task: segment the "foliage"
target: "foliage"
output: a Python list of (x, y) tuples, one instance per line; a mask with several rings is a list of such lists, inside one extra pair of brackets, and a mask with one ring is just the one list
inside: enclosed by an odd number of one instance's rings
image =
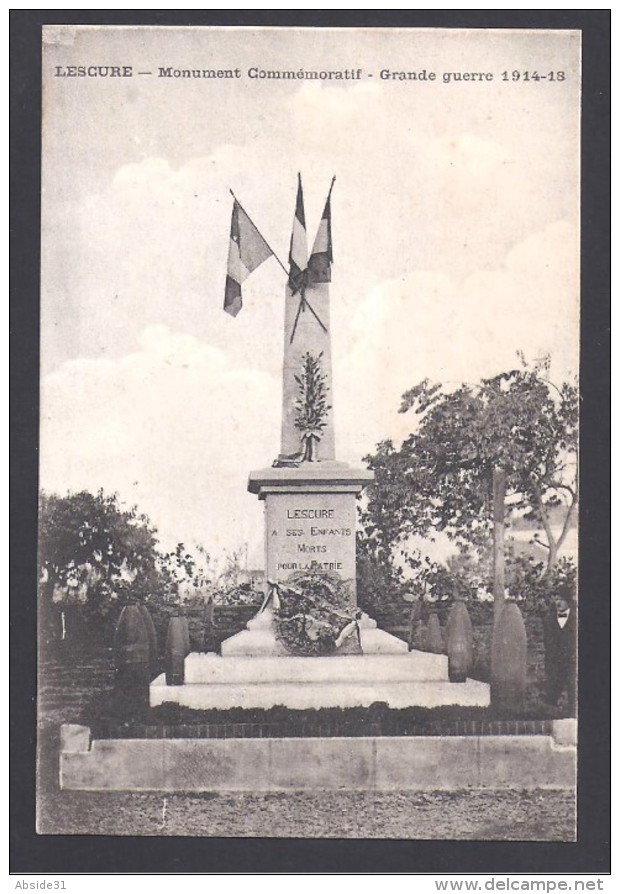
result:
[[(364, 536), (374, 542), (376, 554), (389, 561), (398, 545), (407, 553), (407, 539), (412, 535), (430, 536), (439, 530), (461, 545), (481, 546), (489, 542), (491, 526), (492, 472), (497, 465), (506, 471), (508, 498), (506, 504), (508, 516), (521, 516), (541, 523), (547, 538), (538, 542), (548, 550), (547, 570), (554, 567), (576, 508), (576, 469), (578, 401), (576, 386), (565, 382), (558, 388), (547, 380), (548, 359), (530, 368), (515, 369), (481, 381), (478, 385), (464, 384), (451, 391), (425, 380), (404, 394), (399, 412), (413, 411), (420, 418), (416, 429), (397, 450), (389, 439), (378, 444), (376, 453), (365, 458), (376, 474), (362, 518)], [(552, 529), (550, 512), (560, 505), (563, 509), (563, 525), (559, 534)]]
[[(554, 595), (563, 594), (571, 599), (575, 598), (577, 576), (575, 563), (569, 558), (563, 557), (548, 571), (545, 562), (538, 561), (530, 555), (515, 555), (508, 546), (505, 567), (505, 582), (509, 595), (521, 603), (524, 611), (539, 614), (546, 611)], [(440, 573), (443, 580), (438, 590), (451, 597), (476, 599), (479, 587), (491, 594), (493, 585), (491, 551), (464, 549), (449, 558)]]
[(215, 604), (220, 605), (254, 605), (258, 607), (264, 599), (264, 594), (261, 590), (254, 588), (250, 582), (245, 582), (240, 584), (236, 584), (224, 589), (220, 589), (216, 592), (214, 600)]
[(194, 575), (184, 594), (184, 603), (189, 606), (197, 606), (211, 602), (217, 605), (251, 605), (260, 604), (264, 596), (261, 587), (250, 578), (247, 569), (247, 544), (233, 550), (225, 550), (215, 558), (201, 544), (196, 547), (198, 558), (194, 570)]
[(548, 572), (543, 562), (535, 562), (530, 557), (521, 556), (512, 558), (507, 565), (507, 583), (511, 596), (524, 603), (525, 608), (539, 614), (546, 612), (554, 596), (563, 595), (570, 601), (576, 597), (577, 577), (577, 567), (572, 559), (563, 556)]
[(121, 506), (116, 495), (107, 495), (101, 490), (95, 495), (85, 491), (64, 496), (42, 493), (39, 510), (39, 564), (43, 618), (48, 619), (54, 604), (59, 608), (79, 607), (87, 627), (94, 631), (114, 625), (121, 607), (131, 601), (139, 601), (151, 606), (158, 603), (176, 601), (180, 575), (191, 573), (193, 561), (181, 543), (173, 553), (160, 553), (155, 532), (147, 517), (139, 513), (136, 507), (128, 509)]
[[(260, 605), (264, 594), (246, 580), (246, 573), (242, 567), (243, 547), (214, 559), (202, 546), (198, 546), (194, 557), (181, 542), (169, 553), (159, 548), (156, 531), (147, 518), (135, 508), (122, 507), (116, 495), (107, 495), (101, 490), (95, 495), (84, 491), (63, 497), (42, 493), (40, 503), (40, 543), (39, 552), (42, 631), (46, 642), (66, 635), (70, 640), (78, 636), (109, 641), (123, 606), (130, 602), (142, 602), (151, 612), (160, 641), (164, 643), (169, 619), (186, 608), (201, 608), (209, 602), (224, 605)], [(61, 629), (59, 616), (62, 611), (65, 629)]]
[(295, 375), (299, 394), (295, 404), (295, 413), (294, 420), (296, 428), (304, 435), (312, 435), (319, 440), (327, 423), (326, 418), (331, 406), (327, 404), (327, 396), (329, 389), (326, 383), (327, 377), (322, 371), (322, 363), (323, 351), (316, 356), (307, 351), (302, 358), (302, 370), (300, 375)]
[(246, 553), (245, 547), (239, 547), (238, 549), (225, 551), (217, 563), (213, 563), (213, 569), (210, 580), (211, 584), (219, 590), (223, 592), (230, 591), (239, 586), (241, 582), (241, 578), (243, 574), (243, 559)]
[[(374, 734), (385, 736), (427, 734), (437, 734), (437, 722), (445, 722), (447, 731), (454, 733), (454, 724), (470, 720), (477, 722), (496, 719), (490, 707), (447, 705), (432, 707), (415, 706), (404, 708), (391, 708), (384, 702), (376, 702), (367, 707), (294, 709), (280, 705), (270, 708), (192, 709), (169, 701), (150, 709), (140, 722), (171, 728), (177, 725), (209, 724), (264, 724), (267, 728), (262, 735), (281, 735), (281, 726), (286, 725), (292, 729), (287, 735), (353, 736)], [(525, 718), (532, 719), (537, 713), (530, 710)], [(277, 727), (272, 730), (267, 729), (272, 725)], [(237, 732), (232, 728), (229, 734)], [(106, 727), (102, 724), (102, 734)], [(97, 723), (98, 717), (91, 722)]]
[(439, 563), (432, 561), (418, 549), (401, 550), (407, 561), (407, 576), (394, 561), (393, 553), (387, 548), (377, 548), (378, 540), (366, 536), (365, 531), (358, 531), (356, 560), (357, 574), (357, 600), (361, 608), (372, 615), (374, 611), (383, 611), (403, 602), (405, 594), (423, 598), (428, 596), (440, 598), (452, 590), (444, 585), (444, 580), (449, 576), (447, 570)]
[(381, 550), (379, 537), (369, 538), (364, 531), (358, 529), (356, 536), (356, 588), (358, 605), (365, 611), (372, 615), (374, 611), (384, 609), (399, 601), (404, 590), (404, 582), (402, 573), (391, 560), (390, 550)]
[(357, 593), (358, 606), (372, 617), (376, 611), (382, 611), (399, 602), (404, 591), (404, 584), (399, 574), (390, 564), (380, 564), (374, 556), (362, 553), (358, 555), (356, 563)]
[(190, 553), (186, 551), (184, 543), (179, 542), (173, 552), (162, 554), (162, 561), (171, 571), (174, 577), (178, 582), (187, 581), (194, 581), (195, 577), (196, 562)]
[(276, 630), (278, 638), (289, 652), (296, 655), (325, 655), (334, 651), (336, 638), (345, 625), (354, 619), (354, 610), (351, 605), (351, 596), (349, 586), (337, 576), (326, 572), (309, 570), (297, 572), (290, 576), (286, 584), (280, 587), (280, 607), (276, 615)]

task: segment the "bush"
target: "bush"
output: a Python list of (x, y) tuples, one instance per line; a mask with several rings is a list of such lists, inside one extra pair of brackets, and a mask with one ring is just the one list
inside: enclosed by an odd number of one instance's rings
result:
[(262, 590), (255, 589), (251, 583), (245, 583), (238, 584), (233, 584), (227, 587), (214, 588), (213, 593), (213, 602), (217, 605), (256, 605), (258, 608), (262, 603), (264, 596)]

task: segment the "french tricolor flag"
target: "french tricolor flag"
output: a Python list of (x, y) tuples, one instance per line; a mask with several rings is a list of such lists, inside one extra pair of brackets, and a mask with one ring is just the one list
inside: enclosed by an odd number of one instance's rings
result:
[(224, 310), (232, 316), (236, 316), (242, 308), (242, 294), (241, 287), (243, 283), (252, 272), (274, 253), (235, 197), (232, 213), (225, 295)]
[(331, 282), (331, 265), (333, 261), (331, 224), (331, 194), (335, 178), (334, 176), (330, 188), (311, 254), (308, 263), (308, 284)]
[(295, 212), (291, 237), (289, 256), (289, 284), (292, 294), (304, 289), (308, 264), (308, 257), (307, 238), (301, 177), (298, 173), (298, 185)]

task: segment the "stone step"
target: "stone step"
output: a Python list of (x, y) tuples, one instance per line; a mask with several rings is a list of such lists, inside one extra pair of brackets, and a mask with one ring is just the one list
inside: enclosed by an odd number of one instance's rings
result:
[(167, 687), (163, 673), (150, 685), (150, 705), (154, 706), (169, 702), (197, 710), (241, 708), (269, 708), (280, 705), (299, 710), (330, 707), (368, 707), (375, 702), (385, 702), (392, 708), (402, 708), (415, 706), (436, 707), (443, 705), (489, 706), (489, 685), (471, 679), (459, 684), (442, 681), (375, 682), (371, 683), (349, 682), (292, 682), (214, 683), (198, 683)]
[(243, 656), (221, 657), (214, 654), (192, 653), (185, 658), (185, 684), (288, 683), (364, 683), (428, 681), (446, 681), (448, 674), (448, 661), (446, 656), (432, 653), (413, 651), (395, 655), (336, 655), (324, 657), (266, 656), (247, 657)]

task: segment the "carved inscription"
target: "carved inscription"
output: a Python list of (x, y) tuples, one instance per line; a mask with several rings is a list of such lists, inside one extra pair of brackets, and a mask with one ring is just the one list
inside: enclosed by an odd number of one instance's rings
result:
[(270, 548), (275, 549), (278, 553), (272, 566), (278, 573), (312, 569), (342, 572), (349, 569), (350, 560), (354, 560), (354, 530), (351, 524), (353, 503), (339, 512), (336, 507), (304, 506), (288, 506), (282, 516), (286, 524), (284, 531), (276, 526), (272, 529), (272, 538), (277, 539), (277, 544), (272, 541)]

